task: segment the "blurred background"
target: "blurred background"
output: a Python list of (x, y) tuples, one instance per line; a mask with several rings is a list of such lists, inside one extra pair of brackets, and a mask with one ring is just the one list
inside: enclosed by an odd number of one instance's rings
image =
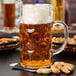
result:
[(69, 8), (71, 12), (71, 23), (76, 23), (76, 0), (68, 0)]
[[(65, 2), (65, 8), (66, 6), (65, 15), (65, 22), (68, 24), (66, 25), (73, 26), (73, 29), (76, 29), (74, 28), (76, 25), (76, 0), (64, 0)], [(21, 0), (16, 0), (15, 7), (16, 7), (15, 10), (16, 8), (15, 14), (16, 18), (15, 19), (15, 24), (18, 25), (19, 25), (19, 23), (20, 17), (19, 19), (20, 15), (20, 4)], [(3, 26), (3, 16), (2, 3), (3, 0), (0, 0), (0, 24), (2, 28)]]
[[(16, 15), (15, 20), (15, 24), (18, 25), (19, 25), (19, 22), (20, 18), (19, 20), (20, 14), (20, 4), (21, 0), (16, 0), (15, 7), (16, 12), (15, 10), (15, 17)], [(2, 3), (3, 5), (3, 0), (0, 0), (0, 24), (2, 29), (3, 25), (3, 6)]]
[[(69, 10), (67, 11), (70, 11), (70, 20), (71, 24), (74, 23), (76, 23), (76, 0), (68, 0), (68, 8)], [(19, 1), (21, 0), (16, 0), (17, 4), (16, 2), (16, 15), (18, 18), (19, 14)], [(2, 0), (0, 0), (0, 17), (1, 19), (3, 14), (2, 7)]]

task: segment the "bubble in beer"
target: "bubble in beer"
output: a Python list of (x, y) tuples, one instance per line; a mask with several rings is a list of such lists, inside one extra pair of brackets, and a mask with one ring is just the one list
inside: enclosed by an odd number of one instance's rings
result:
[(26, 31), (29, 33), (32, 33), (36, 30), (34, 29), (27, 29)]
[(28, 50), (26, 51), (30, 54), (34, 53), (35, 50)]
[(25, 60), (26, 60), (30, 57), (28, 57), (28, 53), (25, 53), (22, 58)]
[(35, 48), (35, 47), (34, 43), (30, 42), (27, 42), (26, 45), (27, 48), (31, 50)]
[(33, 60), (37, 60), (35, 61), (42, 59), (42, 55), (41, 57), (40, 53), (35, 53), (37, 54), (33, 54)]
[(33, 34), (32, 32), (32, 37), (37, 40), (40, 38), (40, 34), (38, 32), (34, 32)]
[(38, 45), (42, 48), (46, 48), (47, 47), (47, 43), (46, 42), (42, 42)]

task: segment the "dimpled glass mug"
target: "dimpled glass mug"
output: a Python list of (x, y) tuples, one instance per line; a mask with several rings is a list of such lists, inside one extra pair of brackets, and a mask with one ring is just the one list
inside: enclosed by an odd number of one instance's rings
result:
[[(22, 1), (23, 3), (21, 9), (21, 16), (20, 31), (20, 43), (21, 57), (20, 62), (21, 66), (22, 66), (28, 69), (28, 71), (32, 71), (30, 69), (34, 70), (35, 69), (41, 68), (48, 67), (52, 64), (52, 55), (53, 55), (57, 54), (63, 50), (66, 45), (67, 41), (68, 35), (67, 25), (63, 22), (59, 21), (53, 22), (51, 19), (51, 11), (50, 13), (51, 9), (50, 11), (51, 6), (50, 8), (51, 4), (47, 1), (43, 0), (41, 0), (41, 2), (37, 0), (36, 1), (34, 0), (24, 0)], [(58, 25), (56, 24), (60, 24), (64, 25), (64, 31), (65, 39), (64, 43), (61, 48), (60, 48), (53, 53), (52, 50), (52, 26), (54, 25)]]

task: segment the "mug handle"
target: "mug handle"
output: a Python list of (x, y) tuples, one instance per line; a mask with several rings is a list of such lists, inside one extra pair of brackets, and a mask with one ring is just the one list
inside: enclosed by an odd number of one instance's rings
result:
[[(69, 35), (68, 30), (68, 28), (66, 24), (62, 21), (57, 21), (53, 22), (53, 24), (54, 26), (58, 24), (64, 25), (64, 34), (65, 40), (62, 46), (58, 49), (57, 50), (53, 49), (53, 55), (55, 55), (63, 51), (67, 44)], [(55, 52), (55, 53), (54, 54), (54, 52)]]

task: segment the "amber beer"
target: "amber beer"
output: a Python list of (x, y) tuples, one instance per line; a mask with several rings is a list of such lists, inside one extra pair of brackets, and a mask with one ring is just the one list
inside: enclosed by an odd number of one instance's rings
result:
[(50, 22), (48, 22), (49, 10), (49, 5), (47, 4), (38, 4), (36, 5), (24, 5), (23, 8), (23, 15), (22, 13), (23, 24), (21, 21), (20, 30), (20, 43), (21, 55), (20, 64), (24, 67), (37, 69), (38, 68), (48, 67), (51, 63), (52, 65), (52, 54), (50, 50), (51, 49), (52, 37), (51, 32), (51, 28), (52, 26)]
[(57, 20), (64, 21), (64, 13), (65, 15), (64, 11), (65, 13), (64, 8), (64, 0), (52, 0), (53, 8), (53, 20), (56, 21)]
[(3, 7), (3, 11), (4, 15), (3, 13), (4, 17), (4, 29), (7, 30), (13, 30), (15, 27), (15, 3), (13, 2), (14, 3), (10, 2), (9, 2), (6, 0), (6, 3), (4, 0)]
[(52, 62), (52, 58), (50, 58), (50, 53), (49, 55), (50, 52), (52, 39), (51, 34), (51, 24), (49, 23), (47, 24), (35, 24), (37, 25), (29, 24), (21, 24), (20, 27), (20, 41), (21, 55), (21, 65), (25, 66), (29, 68), (40, 68), (50, 65)]

